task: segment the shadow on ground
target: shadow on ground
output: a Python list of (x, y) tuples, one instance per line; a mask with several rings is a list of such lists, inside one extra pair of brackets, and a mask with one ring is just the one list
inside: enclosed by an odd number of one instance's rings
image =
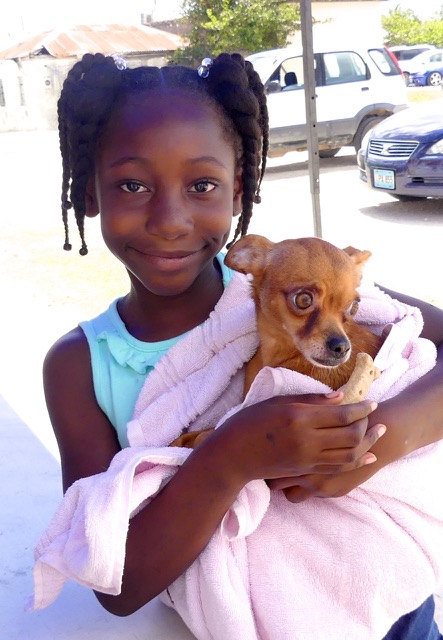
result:
[(408, 202), (402, 202), (394, 200), (373, 206), (365, 207), (359, 209), (361, 213), (374, 219), (396, 223), (400, 225), (405, 223), (414, 225), (421, 225), (425, 223), (431, 223), (437, 226), (443, 226), (443, 199), (425, 199)]

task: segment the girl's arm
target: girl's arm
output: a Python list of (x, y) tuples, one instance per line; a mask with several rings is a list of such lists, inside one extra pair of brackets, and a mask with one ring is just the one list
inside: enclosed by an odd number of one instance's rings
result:
[(431, 340), (437, 347), (437, 362), (435, 367), (423, 377), (416, 381), (395, 397), (380, 403), (369, 419), (369, 424), (380, 422), (387, 426), (387, 431), (383, 438), (370, 449), (377, 457), (377, 461), (373, 464), (354, 470), (328, 476), (316, 474), (311, 474), (298, 478), (295, 488), (293, 479), (278, 479), (269, 483), (272, 489), (281, 489), (286, 487), (294, 487), (285, 492), (289, 500), (297, 502), (312, 496), (327, 497), (344, 495), (370, 477), (377, 471), (389, 463), (401, 458), (413, 451), (443, 438), (443, 310), (422, 301), (382, 288), (390, 296), (421, 310), (424, 320), (422, 336)]
[[(380, 434), (378, 429), (367, 430), (367, 417), (375, 407), (368, 401), (345, 407), (337, 406), (338, 398), (314, 397), (309, 398), (276, 398), (243, 410), (234, 416), (196, 448), (170, 481), (156, 497), (131, 520), (128, 534), (122, 592), (119, 596), (95, 594), (105, 608), (118, 615), (127, 615), (135, 611), (163, 590), (188, 568), (204, 548), (242, 487), (253, 478), (271, 478), (355, 468), (364, 463), (366, 453)], [(114, 429), (95, 401), (88, 346), (81, 330), (77, 328), (56, 343), (45, 358), (44, 381), (47, 404), (60, 450), (65, 491), (76, 479), (105, 471), (119, 448)]]

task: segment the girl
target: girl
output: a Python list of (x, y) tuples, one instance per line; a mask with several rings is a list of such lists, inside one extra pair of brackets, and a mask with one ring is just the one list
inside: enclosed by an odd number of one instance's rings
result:
[[(47, 355), (44, 366), (44, 383), (48, 408), (60, 450), (65, 491), (76, 480), (106, 470), (116, 453), (127, 445), (126, 424), (130, 420), (139, 391), (153, 366), (178, 339), (207, 319), (232, 275), (223, 263), (221, 252), (229, 237), (232, 217), (239, 217), (233, 240), (246, 233), (265, 168), (268, 136), (265, 95), (257, 73), (240, 55), (221, 54), (213, 62), (206, 58), (197, 72), (183, 67), (124, 69), (121, 61), (99, 55), (86, 55), (68, 74), (59, 102), (59, 124), (63, 169), (62, 210), (66, 236), (64, 249), (70, 249), (66, 211), (73, 206), (82, 242), (81, 255), (87, 254), (83, 219), (100, 214), (103, 237), (110, 251), (127, 267), (131, 289), (98, 318), (82, 324), (58, 340)], [(251, 480), (266, 478), (275, 489), (298, 484), (299, 497), (344, 495), (384, 466), (418, 448), (441, 439), (443, 432), (442, 357), (435, 368), (403, 393), (379, 406), (367, 401), (344, 407), (338, 405), (342, 395), (273, 398), (237, 413), (195, 450), (160, 493), (130, 521), (122, 590), (119, 596), (96, 594), (103, 607), (117, 615), (129, 615), (165, 589), (191, 565), (205, 547), (241, 488)], [(415, 612), (398, 620), (386, 638), (441, 638), (433, 621), (432, 597)], [(425, 316), (425, 335), (439, 345), (443, 339), (443, 312), (414, 300)], [(385, 431), (381, 421), (390, 427), (381, 442), (376, 442)]]

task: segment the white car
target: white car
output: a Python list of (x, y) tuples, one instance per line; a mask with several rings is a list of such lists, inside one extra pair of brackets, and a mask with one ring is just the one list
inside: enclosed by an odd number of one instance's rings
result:
[(409, 60), (399, 64), (403, 71), (404, 78), (407, 85), (414, 85), (413, 78), (413, 74), (420, 74), (430, 69), (442, 67), (443, 57), (443, 49), (434, 48), (423, 52)]
[(437, 48), (433, 45), (427, 44), (417, 44), (413, 45), (395, 45), (388, 48), (395, 56), (399, 63), (400, 69), (402, 70), (405, 81), (408, 86), (410, 83), (410, 70), (412, 61), (419, 55), (422, 53), (431, 52)]
[[(343, 48), (335, 50), (316, 50), (314, 56), (315, 66), (317, 126), (320, 157), (332, 157), (344, 146), (353, 146), (358, 152), (363, 138), (368, 131), (382, 120), (407, 106), (406, 88), (397, 60), (384, 46), (369, 48)], [(270, 123), (270, 157), (281, 155), (289, 151), (307, 150), (307, 136), (302, 53), (300, 49), (285, 48), (252, 54), (246, 58), (252, 62), (266, 88)]]

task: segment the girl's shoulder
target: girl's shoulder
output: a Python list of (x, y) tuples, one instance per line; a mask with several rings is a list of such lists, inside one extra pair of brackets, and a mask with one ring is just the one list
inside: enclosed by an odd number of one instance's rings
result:
[(83, 388), (88, 376), (90, 365), (89, 350), (87, 340), (83, 332), (80, 327), (76, 327), (59, 338), (51, 347), (46, 355), (43, 365), (43, 379), (46, 397), (57, 396), (60, 400), (64, 394), (69, 394), (72, 385), (81, 380)]
[(80, 327), (76, 327), (58, 339), (50, 349), (44, 361), (43, 375), (46, 403), (61, 455), (65, 491), (76, 479), (98, 473), (107, 467), (119, 448), (114, 429), (97, 404), (95, 397), (90, 360), (89, 348), (86, 337)]
[(65, 365), (68, 362), (72, 363), (71, 357), (75, 359), (79, 356), (81, 357), (82, 352), (87, 353), (87, 341), (84, 333), (79, 326), (77, 326), (62, 336), (52, 345), (47, 354), (44, 363), (56, 361), (60, 358), (70, 357), (70, 361), (65, 361)]

